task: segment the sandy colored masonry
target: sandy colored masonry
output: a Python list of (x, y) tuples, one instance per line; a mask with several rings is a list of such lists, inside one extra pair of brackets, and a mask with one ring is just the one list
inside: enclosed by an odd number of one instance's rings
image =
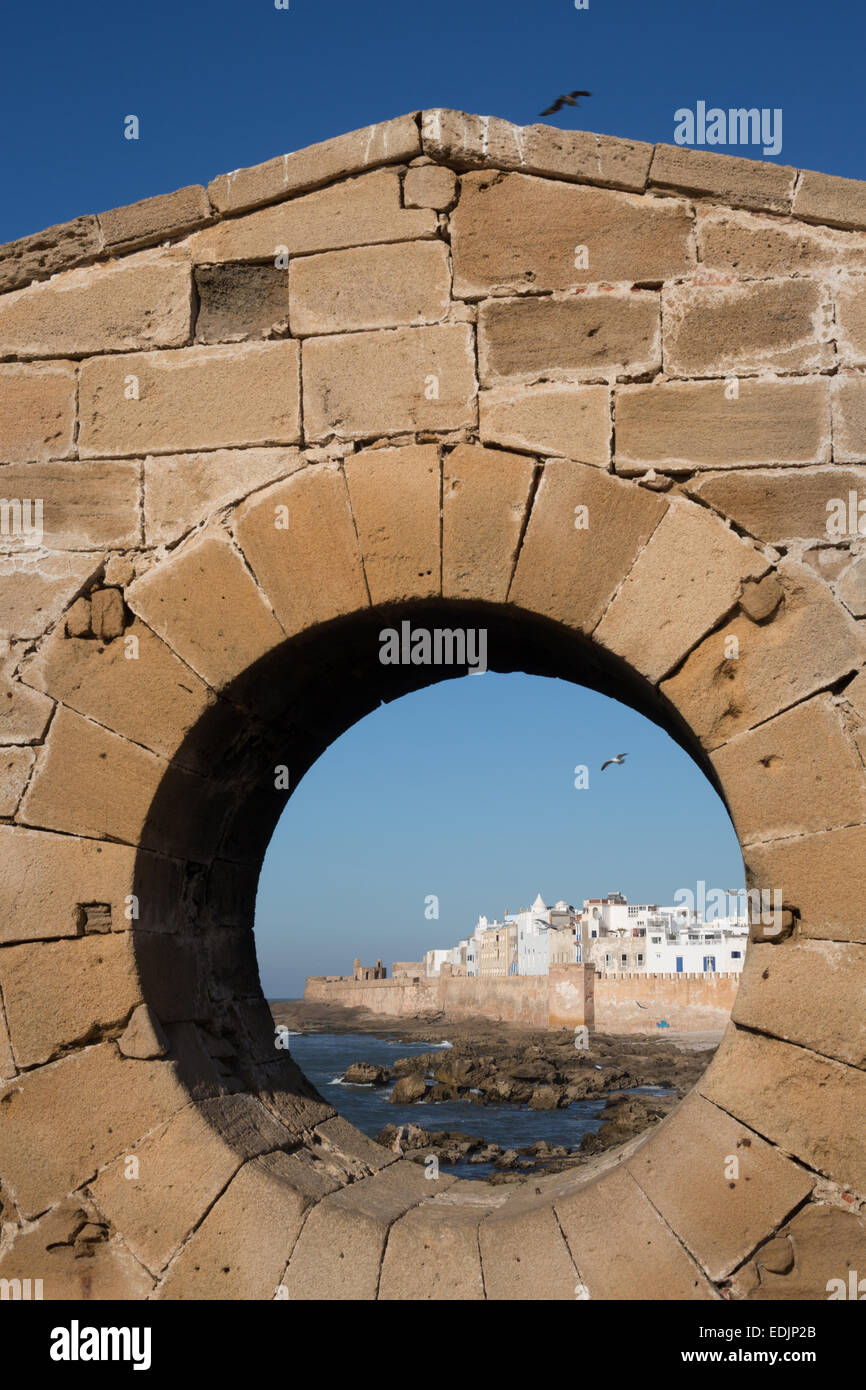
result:
[[(120, 210), (82, 217), (0, 249), (0, 1278), (42, 1279), (46, 1298), (574, 1298), (578, 1283), (595, 1299), (825, 1299), (828, 1281), (866, 1267), (866, 798), (866, 184), (759, 162), (439, 110), (416, 113)], [(251, 930), (258, 868), (289, 791), (332, 741), (366, 712), (455, 670), (379, 662), (379, 632), (409, 619), (414, 627), (485, 628), (489, 667), (572, 679), (625, 701), (661, 725), (694, 757), (731, 810), (751, 887), (783, 892), (782, 931), (756, 925), (731, 1022), (717, 1057), (686, 1102), (616, 1165), (497, 1190), (424, 1172), (359, 1134), (311, 1089), (278, 1040), (260, 986)]]

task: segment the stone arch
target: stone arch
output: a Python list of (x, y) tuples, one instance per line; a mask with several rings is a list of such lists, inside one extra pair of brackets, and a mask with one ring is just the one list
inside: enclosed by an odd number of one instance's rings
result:
[[(601, 137), (592, 157), (577, 140), (563, 169), (562, 133), (489, 124), (476, 152), (473, 118), (438, 112), (394, 123), (212, 184), (207, 211), (189, 192), (170, 247), (139, 251), (167, 204), (122, 209), (97, 221), (107, 262), (0, 298), (0, 349), (23, 359), (0, 369), (18, 404), (19, 479), (40, 479), (49, 522), (36, 558), (11, 548), (6, 567), (10, 785), (0, 963), (0, 1177), (5, 1226), (0, 1275), (53, 1278), (45, 1296), (116, 1297), (372, 1297), (607, 1298), (817, 1297), (863, 1255), (864, 868), (864, 637), (857, 615), (856, 538), (834, 547), (835, 573), (811, 565), (830, 497), (862, 480), (853, 414), (825, 430), (830, 391), (847, 400), (860, 383), (854, 328), (816, 345), (808, 312), (783, 344), (758, 340), (730, 397), (730, 358), (700, 367), (709, 328), (787, 293), (800, 276), (732, 276), (707, 303), (695, 255), (737, 235), (758, 259), (775, 240), (815, 261), (810, 303), (831, 294), (840, 325), (859, 288), (855, 270), (823, 272), (821, 255), (858, 261), (864, 238), (793, 225), (777, 167), (693, 155), (673, 196), (669, 154)], [(780, 938), (755, 930), (732, 1022), (713, 1065), (674, 1115), (612, 1167), (543, 1179), (531, 1191), (492, 1194), (443, 1176), (432, 1198), (423, 1172), (362, 1137), (315, 1094), (275, 1041), (256, 971), (251, 926), (258, 863), (285, 800), (273, 785), (277, 762), (297, 780), (334, 737), (369, 709), (444, 673), (381, 667), (376, 634), (388, 618), (423, 615), (430, 624), (486, 623), (492, 667), (565, 675), (630, 701), (681, 740), (726, 799), (753, 887), (782, 886), (787, 916)], [(588, 281), (587, 361), (569, 360), (576, 287), (551, 287), (573, 206), (588, 218), (620, 216), (622, 243), (597, 248), (614, 283)], [(280, 231), (289, 245), (289, 332), (274, 326), (271, 277), (252, 274)], [(413, 284), (405, 328), (369, 326), (393, 273)], [(333, 228), (336, 206), (381, 260), (371, 269)], [(727, 466), (732, 452), (765, 449), (791, 467)], [(61, 393), (77, 380), (79, 431), (64, 433)], [(548, 201), (554, 244), (524, 222), (539, 197)], [(509, 207), (511, 238), (498, 248), (478, 234)], [(223, 266), (221, 321), (200, 268)], [(453, 297), (433, 302), (453, 261)], [(535, 255), (529, 281), (514, 249)], [(182, 394), (165, 379), (186, 370)]]

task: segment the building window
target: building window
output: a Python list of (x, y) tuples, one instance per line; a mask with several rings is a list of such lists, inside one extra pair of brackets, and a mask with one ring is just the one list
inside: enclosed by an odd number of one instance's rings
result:
[(642, 965), (644, 962), (644, 957), (642, 953), (638, 953), (636, 958), (638, 964)]
[(731, 951), (731, 959), (741, 959), (741, 951)]

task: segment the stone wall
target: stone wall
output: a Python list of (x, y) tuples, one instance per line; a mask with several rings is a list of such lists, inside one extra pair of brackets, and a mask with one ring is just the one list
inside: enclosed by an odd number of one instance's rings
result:
[(635, 972), (626, 974), (606, 973), (597, 978), (595, 993), (595, 1024), (598, 1031), (606, 1033), (665, 1033), (657, 1024), (666, 1021), (672, 1031), (719, 1031), (726, 1026), (735, 1001), (740, 978), (738, 973), (687, 974), (643, 974)]
[[(826, 1279), (866, 1265), (863, 988), (866, 981), (866, 663), (863, 525), (866, 484), (866, 184), (784, 166), (442, 111), (417, 112), (195, 187), (48, 229), (0, 249), (0, 745), (0, 1207), (0, 1278), (45, 1278), (45, 1297), (101, 1297), (348, 1298), (572, 1298), (578, 1282), (595, 1298), (825, 1297)], [(256, 882), (264, 850), (291, 789), (340, 732), (382, 703), (455, 673), (454, 668), (383, 666), (377, 633), (400, 622), (485, 628), (490, 667), (574, 679), (631, 704), (679, 739), (724, 798), (742, 845), (748, 887), (784, 891), (784, 931), (756, 929), (725, 1041), (691, 1097), (624, 1163), (594, 1181), (565, 1174), (483, 1206), (473, 1185), (424, 1173), (355, 1132), (316, 1094), (275, 1040), (251, 945)], [(737, 1151), (749, 1182), (724, 1181), (725, 1155)]]

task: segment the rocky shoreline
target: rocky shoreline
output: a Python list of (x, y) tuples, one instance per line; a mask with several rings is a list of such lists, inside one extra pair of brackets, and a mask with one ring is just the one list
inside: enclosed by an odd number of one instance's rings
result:
[[(585, 1163), (603, 1151), (613, 1150), (662, 1120), (692, 1087), (708, 1065), (719, 1041), (719, 1034), (692, 1034), (669, 1037), (592, 1035), (586, 1042), (569, 1029), (550, 1032), (497, 1023), (487, 1019), (387, 1019), (364, 1010), (292, 1001), (272, 1001), (274, 1022), (302, 1032), (365, 1033), (412, 1043), (449, 1041), (451, 1047), (397, 1059), (389, 1067), (359, 1059), (346, 1069), (345, 1082), (379, 1087), (393, 1084), (391, 1103), (405, 1105), (459, 1100), (479, 1108), (492, 1103), (549, 1110), (588, 1100), (606, 1099), (597, 1134), (585, 1134), (578, 1149), (539, 1143), (507, 1149), (461, 1130), (427, 1130), (421, 1124), (387, 1125), (375, 1138), (421, 1165), (434, 1156), (440, 1164), (489, 1163), (495, 1168), (488, 1182), (520, 1181), (532, 1174), (555, 1172)], [(633, 1093), (643, 1087), (660, 1088), (665, 1095)]]

